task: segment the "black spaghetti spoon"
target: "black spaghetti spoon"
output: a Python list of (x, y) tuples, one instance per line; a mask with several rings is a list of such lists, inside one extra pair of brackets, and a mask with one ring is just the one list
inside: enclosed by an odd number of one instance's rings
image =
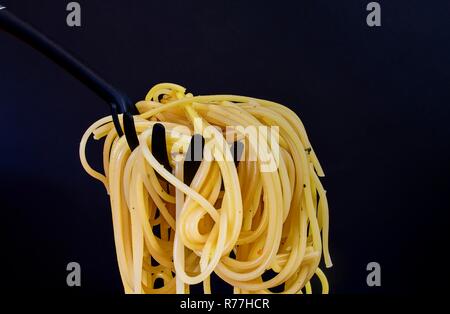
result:
[[(131, 150), (137, 147), (139, 143), (135, 128), (133, 115), (138, 114), (137, 110), (129, 98), (123, 93), (108, 83), (88, 67), (59, 45), (47, 37), (36, 29), (13, 14), (6, 8), (0, 4), (0, 30), (4, 30), (19, 39), (23, 41), (41, 53), (60, 66), (89, 88), (101, 98), (110, 106), (113, 122), (118, 135), (121, 136), (125, 133), (127, 142)], [(124, 130), (123, 132), (117, 115), (123, 113), (123, 120)]]

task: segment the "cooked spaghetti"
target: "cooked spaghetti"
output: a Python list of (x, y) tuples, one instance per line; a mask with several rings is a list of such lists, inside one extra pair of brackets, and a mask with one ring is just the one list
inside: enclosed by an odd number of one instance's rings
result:
[[(110, 197), (117, 259), (125, 293), (189, 293), (191, 285), (201, 284), (205, 293), (211, 293), (211, 276), (213, 272), (222, 280), (232, 286), (234, 293), (271, 293), (275, 291), (285, 293), (312, 293), (311, 280), (315, 274), (320, 281), (322, 293), (328, 293), (328, 282), (319, 265), (323, 257), (326, 268), (332, 265), (328, 249), (329, 220), (326, 193), (319, 179), (324, 174), (301, 121), (293, 111), (274, 102), (243, 96), (228, 95), (194, 96), (178, 85), (165, 83), (153, 86), (144, 100), (135, 104), (140, 113), (134, 117), (140, 145), (131, 152), (124, 136), (119, 137), (114, 127), (111, 116), (100, 119), (88, 128), (80, 142), (80, 157), (83, 167), (91, 176), (103, 182)], [(203, 161), (189, 186), (183, 180), (184, 157), (193, 134), (202, 134), (205, 139), (204, 156), (211, 156)], [(152, 128), (155, 123), (162, 123), (166, 129), (167, 149), (172, 170), (164, 168), (153, 155), (151, 149)], [(103, 159), (104, 175), (96, 171), (88, 164), (85, 153), (86, 143), (92, 133), (97, 140), (104, 138)], [(236, 165), (229, 147), (237, 139), (244, 145), (241, 161)], [(276, 131), (253, 133), (251, 127), (277, 127)]]

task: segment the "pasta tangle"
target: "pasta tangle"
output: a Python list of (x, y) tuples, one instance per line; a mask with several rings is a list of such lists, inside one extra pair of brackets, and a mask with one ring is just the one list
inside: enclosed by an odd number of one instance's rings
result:
[[(139, 114), (134, 117), (140, 145), (131, 152), (124, 136), (118, 136), (110, 116), (100, 119), (89, 127), (83, 136), (80, 145), (80, 160), (86, 172), (103, 183), (110, 198), (117, 259), (125, 293), (189, 293), (192, 285), (201, 284), (205, 293), (212, 293), (211, 276), (213, 272), (222, 280), (233, 287), (234, 293), (312, 293), (310, 281), (315, 275), (320, 280), (322, 293), (328, 293), (328, 281), (319, 266), (323, 256), (325, 267), (332, 267), (328, 246), (329, 219), (326, 192), (320, 181), (324, 174), (301, 121), (296, 114), (285, 106), (270, 101), (243, 96), (229, 95), (194, 96), (177, 84), (164, 83), (153, 86), (144, 100), (136, 104)], [(183, 179), (184, 157), (193, 134), (202, 134), (205, 139), (204, 157), (192, 182), (188, 186)], [(155, 123), (163, 124), (166, 130), (167, 148), (171, 169), (164, 168), (151, 151), (152, 127)], [(85, 152), (88, 139), (92, 134), (96, 140), (103, 139), (103, 173), (94, 170), (87, 161)], [(236, 141), (243, 143), (243, 151), (237, 166), (229, 148)]]

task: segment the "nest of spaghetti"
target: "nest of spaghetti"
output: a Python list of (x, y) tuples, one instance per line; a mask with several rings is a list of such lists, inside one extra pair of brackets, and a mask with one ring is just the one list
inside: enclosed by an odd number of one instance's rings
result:
[[(124, 136), (118, 136), (110, 116), (100, 119), (88, 128), (80, 142), (80, 159), (85, 170), (93, 177), (103, 182), (110, 197), (117, 260), (125, 293), (187, 293), (200, 289), (205, 293), (215, 293), (213, 278), (227, 284), (234, 293), (284, 293), (297, 294), (317, 292), (328, 293), (329, 288), (326, 276), (319, 266), (332, 267), (328, 246), (329, 217), (326, 193), (320, 179), (324, 174), (301, 121), (295, 113), (281, 104), (251, 97), (232, 95), (195, 96), (186, 92), (185, 87), (164, 82), (153, 87), (144, 100), (135, 104), (140, 114), (134, 117), (140, 145), (131, 152)], [(201, 134), (205, 140), (202, 160), (193, 180), (188, 184), (182, 179), (184, 158), (193, 134)], [(166, 147), (171, 169), (163, 166), (154, 156), (151, 143), (153, 126), (157, 123), (163, 124), (166, 135)], [(96, 140), (103, 139), (103, 172), (95, 171), (86, 160), (86, 143), (92, 134)], [(238, 164), (229, 147), (238, 140), (243, 148)]]

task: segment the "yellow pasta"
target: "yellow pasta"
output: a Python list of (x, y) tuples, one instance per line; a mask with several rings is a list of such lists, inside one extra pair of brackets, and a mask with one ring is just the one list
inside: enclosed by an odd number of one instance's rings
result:
[[(144, 100), (135, 104), (140, 114), (135, 116), (135, 124), (139, 139), (139, 146), (131, 152), (124, 136), (118, 137), (110, 116), (99, 120), (87, 129), (80, 142), (80, 160), (86, 172), (103, 183), (110, 198), (117, 259), (125, 293), (189, 293), (191, 285), (202, 284), (204, 293), (213, 293), (210, 278), (213, 272), (233, 288), (234, 293), (291, 293), (312, 293), (311, 278), (316, 275), (322, 286), (321, 293), (328, 293), (329, 288), (325, 273), (318, 267), (323, 257), (326, 268), (332, 266), (328, 248), (329, 215), (326, 193), (319, 179), (324, 173), (308, 139), (304, 126), (295, 113), (286, 107), (274, 102), (244, 96), (228, 95), (194, 96), (177, 84), (164, 83), (153, 86)], [(183, 166), (185, 154), (194, 133), (202, 134), (205, 139), (204, 158), (190, 186), (184, 182)], [(155, 123), (162, 123), (166, 129), (167, 148), (171, 169), (166, 169), (156, 160), (151, 150), (152, 128)], [(91, 168), (86, 159), (85, 150), (87, 141), (93, 133), (95, 139), (104, 139), (103, 160), (103, 174)], [(229, 147), (235, 141), (240, 141), (244, 147), (240, 162), (236, 165)]]

